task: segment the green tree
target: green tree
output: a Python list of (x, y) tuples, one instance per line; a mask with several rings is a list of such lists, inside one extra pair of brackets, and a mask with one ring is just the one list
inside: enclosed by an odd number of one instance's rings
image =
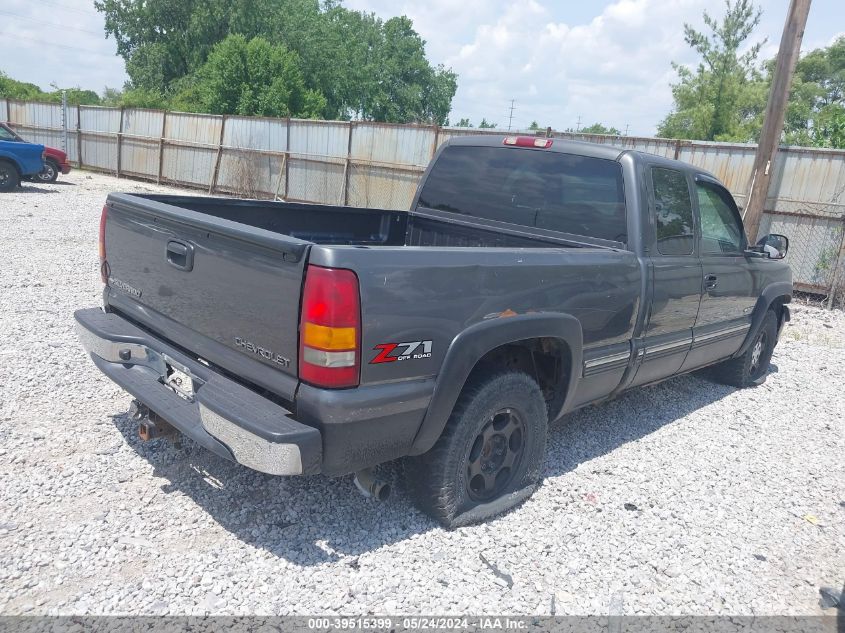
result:
[(493, 129), (497, 127), (497, 123), (489, 122), (485, 119), (487, 118), (482, 118), (482, 120), (479, 125), (479, 129)]
[(15, 99), (37, 101), (60, 103), (62, 99), (62, 92), (66, 93), (68, 103), (72, 105), (100, 105), (100, 98), (94, 91), (76, 87), (63, 89), (55, 84), (51, 84), (52, 91), (45, 91), (35, 84), (23, 82), (13, 79), (0, 70), (0, 97)]
[(226, 113), (283, 117), (290, 116), (313, 118), (320, 116), (326, 105), (325, 97), (315, 91), (307, 89), (299, 67), (298, 55), (281, 44), (274, 45), (259, 37), (248, 40), (242, 35), (231, 35), (214, 47), (205, 63), (194, 76), (184, 81), (174, 98), (183, 108), (219, 114)]
[(750, 96), (747, 89), (762, 79), (754, 63), (765, 40), (751, 45), (743, 54), (739, 52), (759, 23), (762, 13), (750, 0), (725, 0), (725, 15), (719, 21), (704, 11), (704, 21), (709, 30), (707, 34), (698, 31), (688, 24), (684, 25), (685, 40), (701, 57), (698, 67), (694, 70), (673, 62), (673, 67), (679, 75), (679, 82), (672, 85), (674, 109), (658, 126), (658, 136), (710, 140), (734, 140), (748, 135), (748, 129), (756, 127), (757, 103), (752, 90)]
[[(229, 23), (232, 18), (225, 10), (224, 3), (219, 0), (96, 0), (94, 6), (105, 15), (105, 32), (116, 40), (118, 54), (126, 61), (127, 71), (133, 86), (162, 93), (167, 92), (171, 82), (190, 73), (203, 63), (214, 44), (223, 39), (229, 32)], [(232, 3), (232, 13), (237, 13), (242, 4), (253, 4), (252, 2)]]
[[(710, 135), (712, 118), (717, 111), (712, 73), (706, 71), (702, 74), (689, 73), (689, 81), (673, 87), (676, 98), (676, 110), (659, 125), (659, 135), (671, 137), (755, 142), (759, 136), (777, 59), (769, 59), (759, 68), (752, 66), (743, 80), (741, 74), (725, 78), (725, 85), (733, 88), (728, 91), (732, 98), (729, 130), (714, 137)], [(831, 46), (808, 52), (799, 59), (793, 79), (784, 123), (783, 143), (795, 145), (844, 148), (841, 131), (845, 102), (845, 37), (839, 37)]]
[(381, 25), (376, 21), (375, 46), (367, 62), (369, 80), (361, 84), (361, 107), (358, 113), (362, 118), (391, 122), (414, 122), (443, 124), (447, 118), (457, 86), (455, 73), (441, 66), (433, 69), (425, 58), (424, 41), (413, 29), (411, 21), (405, 16), (389, 19)]
[(101, 105), (109, 107), (116, 107), (122, 105), (123, 92), (119, 89), (113, 88), (106, 86), (101, 96)]
[(0, 97), (25, 100), (44, 100), (45, 93), (35, 84), (23, 82), (13, 79), (0, 70)]
[[(621, 136), (621, 131), (613, 126), (606, 126), (603, 124), (598, 122), (588, 126), (580, 128), (577, 133), (586, 134), (608, 135)], [(577, 132), (569, 127), (565, 132), (574, 133)]]
[(461, 127), (470, 128), (474, 127), (469, 118), (461, 118), (455, 125), (455, 127)]
[(98, 94), (92, 90), (76, 87), (63, 89), (55, 84), (52, 84), (53, 91), (47, 93), (47, 100), (59, 103), (62, 101), (62, 93), (66, 93), (67, 102), (72, 105), (101, 105), (101, 100)]
[[(845, 36), (841, 36), (829, 47), (814, 50), (799, 58), (791, 87), (784, 128), (785, 143), (791, 144), (843, 148), (841, 125), (845, 103)], [(775, 60), (771, 60), (767, 65), (767, 85), (770, 84)]]
[(239, 35), (250, 41), (259, 36), (273, 45), (281, 45), (297, 55), (296, 62), (313, 107), (317, 93), (325, 96), (321, 116), (328, 118), (359, 118), (401, 122), (445, 123), (456, 88), (456, 76), (450, 69), (432, 66), (425, 57), (424, 42), (413, 29), (411, 21), (404, 17), (383, 21), (371, 14), (348, 10), (334, 0), (247, 0), (233, 3), (228, 0), (95, 0), (95, 7), (104, 14), (106, 32), (116, 40), (118, 53), (125, 59), (132, 86), (191, 106), (193, 79), (209, 58), (215, 46), (231, 35)]
[(154, 90), (139, 88), (131, 88), (124, 91), (121, 96), (119, 105), (130, 107), (156, 109), (165, 109), (169, 107), (168, 100), (160, 93)]
[(845, 106), (841, 105), (831, 105), (824, 108), (815, 119), (812, 131), (812, 145), (819, 147), (828, 147), (832, 148), (845, 149)]

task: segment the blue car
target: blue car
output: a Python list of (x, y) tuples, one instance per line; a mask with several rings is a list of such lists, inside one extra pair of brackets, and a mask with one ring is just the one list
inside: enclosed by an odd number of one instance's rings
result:
[(43, 145), (0, 140), (0, 192), (10, 192), (19, 186), (21, 177), (34, 176), (42, 171), (46, 157), (45, 149)]

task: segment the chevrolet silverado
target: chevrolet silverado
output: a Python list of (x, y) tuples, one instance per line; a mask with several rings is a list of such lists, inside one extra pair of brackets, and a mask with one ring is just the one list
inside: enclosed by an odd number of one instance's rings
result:
[(373, 466), (404, 457), (406, 482), (420, 508), (448, 527), (485, 519), (520, 504), (541, 484), (548, 424), (577, 409), (635, 388), (706, 367), (713, 378), (743, 388), (763, 382), (793, 291), (785, 236), (769, 235), (749, 246), (735, 199), (714, 176), (694, 166), (645, 153), (559, 139), (519, 136), (468, 136), (445, 141), (423, 175), (409, 211), (184, 196), (111, 194), (102, 210), (99, 241), (104, 306), (76, 311), (78, 333), (95, 366), (136, 398), (133, 410), (144, 438), (180, 431), (216, 454), (262, 472), (278, 475), (355, 474), (360, 486), (381, 495)]

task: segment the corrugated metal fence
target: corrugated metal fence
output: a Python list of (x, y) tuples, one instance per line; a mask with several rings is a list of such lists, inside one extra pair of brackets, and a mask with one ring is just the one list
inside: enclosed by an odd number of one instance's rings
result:
[[(437, 147), (451, 136), (480, 133), (474, 130), (361, 122), (344, 122), (191, 114), (141, 109), (73, 106), (67, 110), (67, 151), (72, 162), (85, 167), (130, 176), (251, 197), (274, 196), (292, 200), (384, 208), (408, 209), (418, 180)], [(790, 261), (798, 289), (826, 293), (834, 282), (834, 270), (842, 264), (845, 239), (845, 150), (786, 147), (778, 153), (760, 232), (779, 232), (790, 237)], [(756, 146), (638, 137), (618, 137), (554, 133), (559, 136), (641, 150), (689, 162), (715, 173), (728, 187), (742, 206), (748, 190)], [(27, 139), (60, 148), (64, 140), (61, 105), (0, 99), (0, 116)]]

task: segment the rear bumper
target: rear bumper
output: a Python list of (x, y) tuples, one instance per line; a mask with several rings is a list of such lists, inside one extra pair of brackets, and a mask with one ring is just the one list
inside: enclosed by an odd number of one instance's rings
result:
[(61, 173), (67, 175), (65, 174), (71, 173), (70, 172), (72, 168), (70, 164), (71, 163), (64, 162), (66, 163), (60, 163), (59, 166)]
[[(354, 389), (330, 390), (300, 384), (296, 392), (295, 413), (188, 356), (167, 342), (136, 326), (118, 314), (94, 308), (76, 311), (77, 331), (84, 348), (101, 371), (159, 416), (206, 448), (221, 456), (262, 472), (280, 475), (312, 474), (343, 475), (409, 454), (430, 402), (434, 387), (434, 378), (366, 386)], [(189, 402), (163, 383), (169, 366), (188, 374), (194, 382), (194, 400)]]
[[(102, 372), (162, 418), (212, 452), (256, 470), (275, 475), (315, 474), (321, 471), (322, 442), (319, 430), (295, 421), (290, 411), (189, 357), (120, 317), (96, 308), (76, 311), (77, 332), (85, 349)], [(190, 401), (180, 396), (163, 382), (170, 366), (189, 374), (194, 384), (194, 399)]]

